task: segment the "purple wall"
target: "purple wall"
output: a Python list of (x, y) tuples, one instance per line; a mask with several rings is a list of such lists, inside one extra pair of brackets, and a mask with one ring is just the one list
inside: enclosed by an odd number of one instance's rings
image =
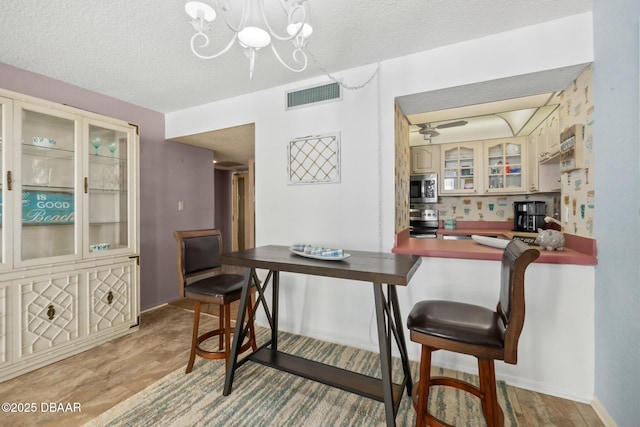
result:
[(231, 192), (232, 188), (232, 172), (223, 170), (215, 170), (215, 227), (221, 230), (223, 238), (223, 252), (230, 252), (232, 245), (232, 196)]
[[(79, 108), (140, 125), (140, 194), (141, 310), (148, 309), (178, 298), (175, 242), (172, 235), (173, 230), (180, 229), (213, 227), (214, 217), (214, 173), (212, 165), (213, 151), (164, 140), (165, 127), (164, 114), (140, 107), (47, 77), (0, 63), (0, 88)], [(184, 201), (184, 211), (178, 212), (178, 200)]]

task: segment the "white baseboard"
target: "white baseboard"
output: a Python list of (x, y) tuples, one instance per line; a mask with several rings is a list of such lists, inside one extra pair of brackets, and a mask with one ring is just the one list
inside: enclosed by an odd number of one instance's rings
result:
[(590, 404), (600, 419), (606, 427), (618, 427), (616, 423), (602, 404), (595, 396)]
[(164, 306), (168, 305), (168, 303), (164, 303), (157, 305), (158, 306), (151, 307), (141, 311), (141, 314), (155, 310)]

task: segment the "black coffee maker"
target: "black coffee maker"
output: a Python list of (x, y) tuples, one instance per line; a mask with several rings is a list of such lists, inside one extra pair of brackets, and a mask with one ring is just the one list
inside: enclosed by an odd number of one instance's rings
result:
[(523, 202), (514, 202), (514, 231), (531, 232), (537, 232), (539, 228), (544, 229), (546, 224), (545, 224), (544, 219), (546, 215), (546, 202), (540, 201), (525, 201)]

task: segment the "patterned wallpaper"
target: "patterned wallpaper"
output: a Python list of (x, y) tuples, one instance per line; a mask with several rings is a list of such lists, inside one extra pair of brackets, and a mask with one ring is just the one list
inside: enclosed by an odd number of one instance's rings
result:
[(409, 224), (409, 205), (408, 201), (409, 189), (410, 161), (409, 132), (409, 123), (398, 105), (395, 103), (395, 207), (395, 233), (398, 233), (408, 228)]
[[(561, 216), (565, 233), (588, 237), (594, 237), (595, 194), (593, 180), (594, 175), (593, 146), (593, 114), (594, 108), (592, 98), (592, 68), (590, 65), (561, 95), (560, 126), (561, 130), (577, 124), (583, 125), (583, 136), (582, 140), (583, 158), (582, 168), (561, 174)], [(569, 219), (566, 223), (565, 218)]]

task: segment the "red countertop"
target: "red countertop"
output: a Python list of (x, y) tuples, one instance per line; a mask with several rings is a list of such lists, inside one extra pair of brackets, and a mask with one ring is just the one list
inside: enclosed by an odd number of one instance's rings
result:
[[(409, 254), (430, 257), (465, 259), (488, 260), (500, 261), (504, 250), (479, 244), (472, 240), (422, 239), (410, 238), (408, 229), (396, 234), (396, 244), (391, 252), (396, 253)], [(540, 250), (540, 256), (535, 262), (554, 264), (597, 265), (595, 240), (591, 239), (565, 234), (565, 247), (563, 251), (552, 251)], [(453, 230), (445, 230), (441, 228), (437, 231), (439, 236), (446, 234), (453, 235), (502, 235), (508, 238), (513, 236), (513, 232), (505, 228), (477, 226), (477, 224), (467, 224), (464, 228), (458, 227)]]

